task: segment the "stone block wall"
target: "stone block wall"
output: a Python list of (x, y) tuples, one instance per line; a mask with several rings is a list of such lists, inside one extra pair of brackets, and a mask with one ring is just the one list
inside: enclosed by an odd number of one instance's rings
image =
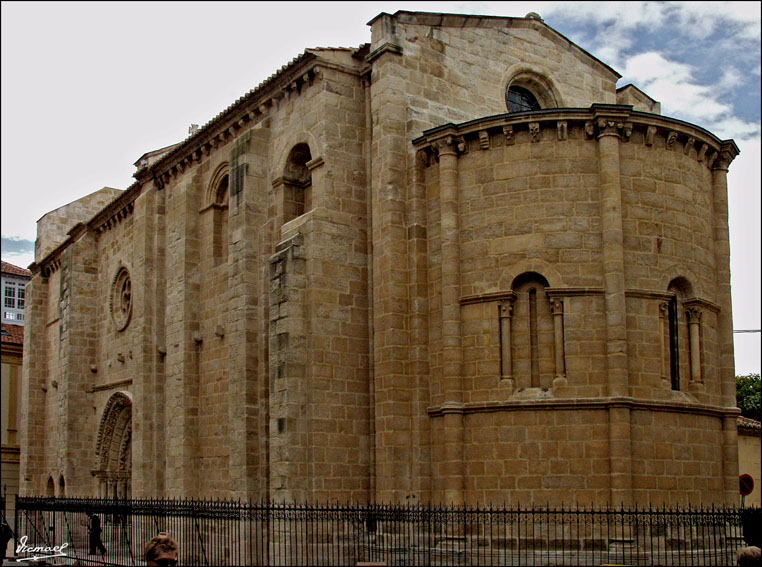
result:
[(522, 73), (529, 73), (548, 78), (558, 107), (587, 107), (594, 102), (616, 104), (616, 72), (575, 48), (566, 49), (567, 41), (540, 21), (522, 18), (475, 19), (470, 17), (438, 14), (398, 13), (393, 15), (383, 14), (371, 21), (371, 55), (392, 45), (403, 53), (393, 80), (406, 95), (407, 119), (410, 125), (409, 132), (421, 131), (450, 122), (457, 123), (476, 118), (506, 112), (505, 93), (509, 80)]
[(710, 503), (714, 500), (709, 495), (723, 493), (722, 421), (713, 416), (697, 415), (689, 411), (685, 413), (651, 411), (645, 410), (632, 412), (633, 468), (633, 491), (636, 501), (685, 506)]
[(589, 505), (607, 499), (610, 485), (609, 475), (608, 416), (604, 409), (583, 411), (559, 404), (548, 403), (541, 407), (516, 408), (509, 412), (475, 412), (466, 417), (465, 455), (466, 469), (466, 501), (476, 503), (504, 501), (510, 505), (540, 503), (560, 504), (569, 501), (569, 494), (573, 494), (576, 502), (582, 505)]
[[(136, 184), (71, 232), (67, 245), (43, 258), (29, 288), (29, 348), (39, 354), (24, 361), (27, 456), (22, 457), (22, 491), (60, 490), (61, 477), (68, 495), (115, 495), (257, 499), (475, 503), (579, 502), (724, 502), (733, 499), (735, 438), (725, 172), (737, 149), (697, 127), (616, 104), (616, 74), (533, 17), (508, 19), (401, 12), (372, 20), (372, 43), (359, 49), (309, 50), (138, 174)], [(505, 90), (513, 82), (537, 86), (545, 108), (537, 113), (506, 114)], [(108, 435), (122, 444), (114, 470), (96, 470)]]

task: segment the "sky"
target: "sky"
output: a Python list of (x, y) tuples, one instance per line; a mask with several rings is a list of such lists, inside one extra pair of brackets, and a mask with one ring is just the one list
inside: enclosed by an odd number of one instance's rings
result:
[[(32, 263), (37, 220), (46, 213), (106, 186), (124, 189), (133, 183), (134, 163), (143, 153), (185, 140), (190, 124), (203, 125), (309, 47), (355, 47), (370, 41), (369, 21), (379, 13), (405, 10), (521, 17), (537, 11), (546, 23), (622, 74), (618, 86), (632, 83), (661, 103), (662, 113), (704, 127), (722, 139), (733, 139), (742, 151), (731, 166), (728, 177), (734, 329), (758, 331), (761, 327), (760, 210), (760, 2), (145, 2), (5, 2), (1, 2), (2, 144), (2, 260), (24, 267)], [(735, 333), (736, 374), (760, 373), (760, 333)]]

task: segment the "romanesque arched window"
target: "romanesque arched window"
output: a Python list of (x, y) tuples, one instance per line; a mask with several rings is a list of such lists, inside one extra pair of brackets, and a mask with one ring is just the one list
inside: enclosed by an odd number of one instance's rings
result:
[(311, 173), (306, 164), (313, 159), (308, 145), (304, 143), (299, 143), (291, 150), (287, 159), (283, 176), (283, 223), (287, 222), (303, 214), (312, 208), (312, 184)]
[(506, 92), (506, 102), (509, 112), (519, 112), (540, 110), (540, 106), (534, 94), (527, 89), (520, 86), (511, 86)]
[(52, 476), (49, 476), (47, 483), (46, 494), (47, 497), (55, 497), (55, 485)]
[(212, 211), (212, 254), (214, 266), (227, 263), (229, 238), (228, 225), (229, 179), (229, 164), (222, 164), (217, 170), (212, 178), (207, 195), (207, 211), (210, 207)]
[(58, 492), (58, 497), (62, 498), (66, 496), (65, 483), (64, 476), (60, 475), (59, 479)]
[(550, 79), (539, 72), (528, 68), (515, 69), (508, 79), (505, 89), (505, 99), (508, 112), (520, 112), (533, 111), (548, 108), (559, 108), (559, 96)]
[(526, 272), (515, 278), (512, 288), (516, 298), (513, 307), (513, 315), (511, 329), (511, 358), (513, 366), (512, 373), (517, 388), (536, 388), (551, 389), (556, 372), (554, 356), (554, 326), (550, 303), (545, 291), (549, 284), (543, 276), (535, 272)]
[(671, 389), (676, 391), (681, 390), (681, 379), (688, 374), (687, 370), (690, 358), (688, 328), (684, 304), (685, 299), (692, 295), (691, 285), (685, 278), (679, 277), (671, 281), (668, 287), (668, 293), (670, 297), (667, 308), (666, 338), (668, 347), (667, 352), (667, 357)]

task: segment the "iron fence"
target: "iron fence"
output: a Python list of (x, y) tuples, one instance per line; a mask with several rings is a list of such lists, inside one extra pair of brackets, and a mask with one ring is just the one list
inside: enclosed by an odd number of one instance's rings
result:
[[(720, 508), (580, 508), (456, 507), (409, 505), (310, 505), (231, 501), (63, 499), (18, 497), (16, 507), (16, 550), (23, 541), (24, 551), (18, 557), (46, 556), (49, 563), (91, 565), (143, 565), (144, 544), (161, 532), (166, 532), (180, 544), (180, 565), (356, 565), (365, 563), (387, 565), (647, 565), (714, 566), (735, 565), (736, 550), (746, 545), (743, 531), (760, 533), (760, 509)], [(90, 554), (89, 514), (99, 516), (105, 553)], [(51, 557), (57, 546), (66, 556)]]

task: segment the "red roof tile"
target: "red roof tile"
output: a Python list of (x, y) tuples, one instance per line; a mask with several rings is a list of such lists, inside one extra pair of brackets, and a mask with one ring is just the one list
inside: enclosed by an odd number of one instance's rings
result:
[(31, 278), (32, 274), (29, 270), (22, 268), (6, 262), (1, 260), (2, 266), (2, 273), (12, 275), (29, 277)]
[(756, 420), (742, 416), (738, 416), (737, 421), (737, 425), (738, 429), (742, 429), (750, 431), (760, 431), (762, 428), (762, 423)]
[(2, 343), (23, 345), (24, 339), (24, 326), (2, 323)]

